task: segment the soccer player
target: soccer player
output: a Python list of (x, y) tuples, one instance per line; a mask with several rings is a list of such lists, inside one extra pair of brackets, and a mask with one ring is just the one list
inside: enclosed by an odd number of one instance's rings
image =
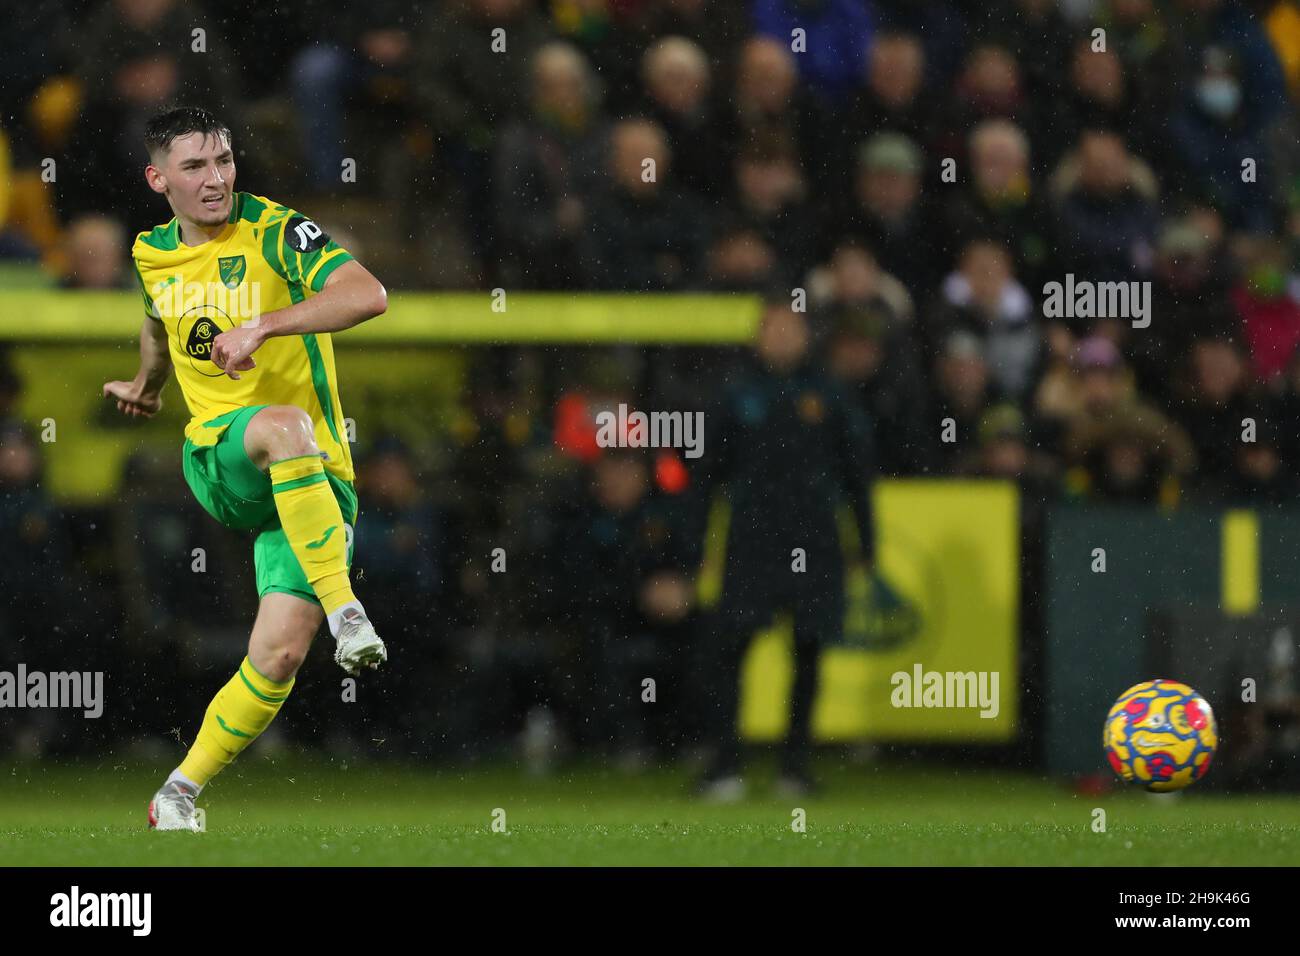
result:
[(227, 527), (256, 533), (253, 548), (259, 604), (245, 659), (210, 703), (191, 749), (148, 805), (149, 826), (159, 829), (199, 830), (194, 801), (204, 786), (265, 730), (285, 701), (323, 618), (336, 640), (335, 661), (353, 676), (386, 660), (387, 651), (352, 590), (349, 575), (357, 510), (353, 467), (340, 404), (331, 336), (386, 311), (386, 291), (376, 278), (309, 219), (266, 198), (234, 191), (236, 173), (229, 129), (206, 109), (178, 108), (153, 117), (145, 131), (147, 184), (167, 199), (175, 218), (137, 237), (132, 252), (146, 312), (140, 339), (140, 368), (134, 380), (106, 382), (102, 391), (126, 415), (152, 417), (161, 407), (160, 395), (173, 367), (191, 415), (181, 455), (184, 477), (204, 510)]

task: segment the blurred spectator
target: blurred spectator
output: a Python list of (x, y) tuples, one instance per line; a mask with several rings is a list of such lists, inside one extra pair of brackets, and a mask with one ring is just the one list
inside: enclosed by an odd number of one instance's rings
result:
[(76, 72), (86, 97), (79, 122), (58, 170), (59, 206), (64, 217), (91, 211), (123, 216), (126, 223), (144, 225), (156, 221), (158, 199), (142, 185), (140, 174), (147, 160), (141, 145), (146, 122), (169, 103), (194, 103), (213, 111), (231, 126), (237, 150), (241, 147), (241, 117), (235, 80), (240, 71), (214, 22), (202, 24), (203, 51), (194, 51), (196, 22), (195, 6), (183, 0), (109, 0), (88, 16), (78, 32)]
[(407, 664), (386, 683), (384, 705), (365, 710), (368, 736), (417, 739), (437, 723), (438, 709), (432, 699), (434, 690), (446, 682), (446, 664), (451, 650), (445, 629), (430, 630), (429, 621), (445, 621), (441, 600), (451, 570), (446, 563), (452, 555), (444, 517), (428, 491), (428, 482), (406, 444), (393, 436), (381, 436), (358, 464), (358, 484), (365, 501), (354, 531), (354, 575), (364, 589), (369, 612), (377, 625), (393, 636), (393, 645), (411, 650)]
[(1195, 449), (1182, 429), (1133, 393), (1119, 352), (1107, 338), (1094, 337), (1081, 342), (1076, 357), (1083, 407), (1071, 424), (1065, 440), (1065, 455), (1071, 471), (1067, 481), (1073, 494), (1115, 501), (1173, 504), (1178, 498), (1180, 480), (1190, 473), (1195, 464)]
[(1031, 442), (1028, 424), (1022, 411), (1013, 405), (1004, 403), (991, 406), (980, 418), (977, 430), (978, 448), (971, 454), (965, 456), (955, 470), (959, 473), (1015, 481), (1023, 492), (1038, 502), (1044, 502), (1053, 494), (1056, 477), (1054, 463), (1051, 458), (1034, 449)]
[(1014, 276), (1010, 254), (1005, 247), (996, 242), (976, 241), (962, 249), (957, 270), (949, 275), (943, 283), (940, 302), (930, 316), (928, 338), (931, 356), (936, 344), (948, 340), (952, 333), (959, 330), (970, 333), (980, 342), (995, 396), (1017, 403), (1024, 401), (1035, 384), (1042, 360), (1043, 339), (1031, 297)]
[(1229, 276), (1213, 236), (1197, 223), (1193, 214), (1165, 223), (1158, 238), (1152, 278), (1151, 314), (1161, 317), (1150, 327), (1128, 335), (1125, 350), (1131, 358), (1139, 389), (1154, 399), (1167, 403), (1173, 400), (1171, 372), (1187, 352), (1192, 338), (1211, 332), (1231, 333), (1240, 324), (1228, 298)]
[(784, 44), (791, 44), (795, 29), (801, 30), (803, 45), (797, 60), (803, 81), (821, 97), (829, 101), (841, 100), (858, 83), (872, 35), (873, 5), (870, 0), (749, 0), (755, 33), (775, 38)]
[(641, 63), (644, 92), (644, 115), (657, 123), (664, 130), (673, 159), (673, 175), (676, 182), (705, 199), (712, 205), (717, 204), (726, 172), (725, 164), (718, 161), (723, 148), (709, 94), (712, 80), (710, 63), (698, 45), (682, 37), (666, 37), (655, 42), (646, 52)]
[(988, 366), (981, 340), (971, 332), (958, 330), (951, 333), (942, 344), (934, 366), (933, 379), (936, 405), (932, 427), (939, 428), (939, 434), (933, 440), (933, 453), (937, 470), (944, 474), (954, 471), (978, 434), (978, 424), (993, 398)]
[(1056, 0), (990, 0), (978, 6), (972, 17), (978, 21), (973, 33), (1000, 46), (1016, 59), (1022, 72), (1025, 88), (1037, 95), (1059, 96), (1063, 83), (1062, 66), (1069, 58), (1069, 43), (1073, 32)]
[(256, 588), (249, 569), (234, 556), (249, 542), (245, 536), (213, 524), (195, 502), (175, 469), (173, 456), (147, 446), (133, 451), (123, 467), (120, 493), (111, 511), (112, 567), (124, 603), (124, 635), (133, 653), (161, 655), (168, 666), (192, 672), (204, 665), (215, 644), (243, 630), (227, 623), (232, 615), (253, 614), (256, 610)]
[(12, 225), (10, 214), (15, 178), (11, 163), (11, 153), (8, 138), (0, 128), (0, 260), (36, 260), (39, 256), (39, 251), (27, 235)]
[(735, 71), (736, 60), (750, 32), (747, 9), (742, 5), (728, 0), (657, 0), (628, 6), (628, 19), (619, 44), (603, 43), (610, 50), (601, 73), (602, 77), (611, 77), (621, 101), (630, 101), (635, 78), (629, 74), (637, 67), (639, 54), (658, 39), (671, 36), (688, 37), (702, 48), (716, 78), (729, 83)]
[(922, 157), (915, 143), (900, 134), (880, 133), (864, 143), (860, 149), (853, 205), (844, 204), (831, 234), (836, 245), (845, 238), (856, 239), (870, 249), (881, 266), (900, 280), (915, 298), (931, 289), (941, 267), (932, 211), (921, 194)]
[(884, 300), (876, 298), (857, 304), (844, 303), (831, 309), (830, 316), (835, 325), (830, 340), (826, 362), (829, 373), (866, 414), (872, 423), (877, 472), (882, 476), (897, 476), (927, 472), (931, 465), (930, 447), (932, 422), (927, 419), (927, 399), (924, 374), (911, 331)]
[[(1241, 4), (1222, 0), (1177, 0), (1185, 14), (1174, 20), (1173, 48), (1181, 58), (1175, 72), (1181, 81), (1168, 126), (1169, 161), (1183, 173), (1184, 188), (1212, 197), (1224, 209), (1233, 225), (1255, 230), (1266, 229), (1275, 220), (1269, 207), (1271, 164), (1265, 148), (1265, 135), (1286, 106), (1284, 79), (1274, 51), (1262, 26)], [(1243, 181), (1242, 162), (1246, 158), (1256, 159), (1256, 181)]]
[[(835, 174), (839, 175), (850, 172), (853, 162), (852, 148), (876, 133), (884, 131), (903, 134), (926, 150), (933, 142), (936, 132), (935, 102), (924, 94), (925, 56), (920, 39), (909, 32), (878, 33), (873, 39), (867, 61), (864, 86), (856, 91), (838, 115), (838, 134), (834, 139), (836, 151)], [(842, 192), (851, 189), (851, 182), (844, 182), (839, 187)]]
[(125, 267), (129, 256), (126, 231), (122, 224), (111, 217), (93, 214), (78, 218), (69, 225), (66, 237), (67, 255), (69, 264), (68, 273), (63, 283), (64, 288), (95, 289), (129, 288), (130, 280)]
[(73, 559), (60, 511), (42, 488), (43, 466), (40, 448), (28, 428), (11, 419), (0, 423), (0, 542), (7, 553), (22, 559), (0, 562), (0, 585), (6, 596), (7, 610), (0, 625), (0, 636), (6, 661), (23, 661), (41, 653), (53, 622), (67, 620), (68, 600), (64, 584)]
[[(75, 109), (82, 91), (67, 77), (74, 53), (73, 28), (77, 19), (69, 5), (40, 3), (16, 6), (7, 11), (6, 29), (0, 32), (0, 126), (6, 127), (13, 136), (20, 154), (14, 158), (17, 166), (25, 167), (36, 163), (53, 143), (50, 137), (56, 130), (55, 117), (64, 118), (69, 104)], [(62, 109), (53, 109), (57, 100)]]
[[(470, 228), (471, 243), (482, 267), (488, 269), (496, 248), (493, 230), (490, 175), (492, 154), (497, 138), (510, 119), (524, 115), (530, 103), (529, 77), (537, 50), (548, 41), (548, 25), (529, 0), (452, 0), (448, 14), (427, 17), (415, 39), (412, 69), (418, 106), (438, 137), (438, 150), (464, 190), (463, 211)], [(499, 49), (503, 37), (509, 56)]]
[(708, 253), (709, 288), (717, 291), (760, 292), (776, 284), (777, 254), (762, 234), (750, 227), (733, 223), (716, 232)]
[(1175, 78), (1169, 60), (1169, 25), (1167, 21), (1165, 6), (1153, 0), (1109, 0), (1098, 8), (1098, 25), (1106, 30), (1107, 46), (1118, 54), (1127, 72), (1131, 74), (1139, 73), (1154, 86), (1160, 86), (1159, 96), (1151, 96), (1150, 104), (1155, 110), (1165, 106), (1165, 93), (1170, 82)]
[(1300, 347), (1298, 347), (1288, 362), (1283, 375), (1276, 380), (1279, 391), (1272, 399), (1269, 409), (1269, 417), (1278, 446), (1278, 452), (1287, 470), (1296, 480), (1300, 482)]
[(1036, 190), (1032, 177), (1028, 139), (1019, 127), (1006, 120), (989, 120), (977, 126), (970, 136), (971, 185), (951, 199), (946, 206), (946, 218), (951, 246), (958, 250), (974, 239), (996, 239), (1014, 252), (1016, 269), (1031, 289), (1040, 288), (1053, 261), (1053, 235), (1050, 209)]
[(727, 106), (721, 120), (724, 138), (733, 158), (744, 145), (756, 141), (783, 139), (793, 142), (812, 176), (812, 187), (820, 190), (834, 187), (837, 170), (830, 154), (838, 142), (829, 110), (817, 103), (799, 83), (795, 61), (788, 44), (769, 37), (752, 37), (740, 47), (734, 86), (728, 93)]
[(1250, 349), (1254, 373), (1261, 380), (1267, 382), (1282, 372), (1300, 342), (1300, 270), (1291, 260), (1282, 242), (1266, 237), (1256, 237), (1241, 243), (1241, 276), (1230, 292), (1231, 301), (1241, 321)]
[(360, 482), (364, 487), (366, 499), (365, 520), (358, 523), (356, 534), (358, 553), (363, 554), (368, 591), (387, 596), (377, 601), (380, 606), (399, 606), (416, 609), (405, 619), (423, 620), (432, 615), (434, 603), (442, 590), (445, 571), (439, 563), (445, 537), (437, 508), (425, 493), (421, 475), (409, 449), (398, 438), (384, 437), (375, 443), (362, 464)]
[(396, 101), (409, 100), (413, 46), (418, 33), (418, 9), (400, 0), (370, 0), (363, 6), (344, 5), (333, 11), (323, 41), (302, 46), (292, 57), (288, 79), (303, 138), (303, 154), (310, 187), (325, 192), (341, 183), (341, 163), (345, 155), (355, 155), (355, 147), (345, 150), (347, 108), (361, 99), (370, 113), (392, 113), (386, 108)]
[(850, 238), (838, 244), (832, 253), (829, 263), (814, 269), (809, 278), (810, 293), (819, 305), (831, 311), (843, 306), (851, 307), (869, 304), (877, 300), (881, 300), (900, 323), (910, 323), (914, 317), (914, 304), (911, 296), (899, 280), (881, 269), (872, 253), (861, 244)]
[(965, 151), (969, 134), (979, 123), (992, 119), (1006, 119), (1029, 131), (1032, 139), (1040, 140), (1033, 111), (1016, 58), (1008, 49), (994, 44), (982, 44), (973, 49), (965, 60), (941, 124), (942, 133), (935, 144), (936, 153), (945, 157), (955, 157), (961, 165), (967, 158)]
[(579, 51), (559, 41), (540, 48), (534, 61), (532, 114), (511, 124), (501, 133), (494, 162), (494, 206), (502, 252), (501, 277), (507, 285), (538, 289), (571, 289), (583, 279), (576, 269), (575, 250), (586, 223), (588, 186), (598, 164), (600, 145), (595, 131), (600, 120), (598, 95), (594, 78)]
[[(12, 558), (0, 563), (0, 585), (6, 596), (6, 613), (0, 617), (0, 656), (9, 668), (21, 662), (33, 669), (67, 666), (58, 654), (61, 633), (74, 640), (83, 636), (73, 631), (75, 599), (67, 583), (73, 556), (62, 514), (41, 486), (42, 465), (39, 447), (26, 427), (13, 421), (0, 422), (0, 545)], [(26, 757), (38, 757), (58, 743), (59, 712), (49, 709), (6, 711), (3, 750), (13, 748)]]
[[(757, 139), (743, 147), (735, 162), (734, 197), (723, 218), (733, 232), (754, 236), (768, 251), (769, 266), (761, 272), (766, 287), (792, 287), (798, 284), (811, 263), (815, 240), (814, 221), (806, 201), (806, 187), (794, 145), (783, 137)], [(756, 290), (764, 288), (752, 280), (744, 285)]]
[[(1053, 119), (1052, 135), (1039, 138), (1043, 151), (1042, 161), (1051, 166), (1060, 159), (1066, 145), (1076, 142), (1085, 129), (1103, 128), (1117, 132), (1138, 154), (1144, 154), (1147, 135), (1155, 135), (1143, 122), (1137, 92), (1126, 77), (1123, 64), (1117, 52), (1109, 48), (1103, 51), (1093, 50), (1093, 40), (1085, 38), (1075, 42), (1070, 63), (1069, 81), (1059, 111)], [(1053, 144), (1061, 144), (1062, 148), (1053, 149)]]
[(1187, 359), (1190, 368), (1188, 400), (1180, 407), (1179, 418), (1196, 450), (1197, 468), (1194, 485), (1200, 497), (1212, 500), (1229, 492), (1236, 476), (1238, 454), (1248, 418), (1254, 420), (1257, 428), (1265, 409), (1250, 395), (1250, 379), (1245, 351), (1240, 342), (1231, 337), (1198, 337), (1191, 344)]
[[(674, 713), (676, 721), (689, 723), (691, 692), (683, 684), (690, 675), (689, 658), (695, 590), (691, 560), (697, 549), (683, 540), (682, 512), (668, 496), (654, 491), (649, 459), (639, 450), (606, 449), (594, 460), (580, 499), (562, 504), (551, 562), (557, 610), (580, 637), (580, 657), (586, 671), (587, 735), (605, 753), (629, 767), (637, 767), (685, 728), (656, 727), (652, 717), (655, 711)], [(648, 707), (642, 699), (642, 681), (649, 676), (655, 680), (657, 707)]]
[(1290, 97), (1293, 102), (1300, 102), (1300, 11), (1295, 4), (1286, 0), (1266, 0), (1258, 5), (1263, 11), (1261, 18), (1285, 78)]
[(594, 189), (580, 262), (593, 288), (635, 291), (669, 291), (695, 287), (706, 246), (705, 217), (697, 197), (676, 186), (671, 175), (671, 155), (662, 130), (649, 120), (624, 120), (614, 125), (609, 140), (606, 176)]
[[(20, 262), (33, 266), (29, 273), (34, 284), (42, 284), (38, 269), (41, 265), (51, 274), (58, 273), (67, 263), (60, 247), (61, 231), (54, 205), (54, 189), (42, 177), (48, 167), (43, 165), (20, 169), (11, 150), (12, 145), (0, 119), (0, 262)], [(32, 144), (27, 144), (27, 151), (32, 150)]]
[(1130, 155), (1122, 137), (1108, 130), (1092, 129), (1081, 134), (1075, 153), (1064, 160), (1053, 177), (1059, 215), (1057, 257), (1071, 272), (1093, 281), (1130, 280), (1145, 272), (1150, 262), (1155, 220), (1155, 181), (1148, 167)]

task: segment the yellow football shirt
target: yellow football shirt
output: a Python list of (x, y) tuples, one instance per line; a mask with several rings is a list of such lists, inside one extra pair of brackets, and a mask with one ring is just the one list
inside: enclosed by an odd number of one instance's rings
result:
[(320, 291), (332, 271), (352, 258), (311, 220), (264, 197), (235, 192), (228, 224), (221, 234), (197, 247), (183, 244), (177, 219), (138, 235), (131, 250), (147, 313), (166, 326), (173, 365), (191, 416), (184, 435), (198, 445), (215, 444), (222, 431), (202, 428), (202, 422), (247, 405), (282, 404), (299, 406), (311, 416), (326, 469), (345, 480), (353, 480), (354, 473), (339, 396), (331, 335), (323, 333), (271, 337), (252, 355), (257, 367), (232, 380), (210, 360), (214, 337), (261, 314), (286, 307)]

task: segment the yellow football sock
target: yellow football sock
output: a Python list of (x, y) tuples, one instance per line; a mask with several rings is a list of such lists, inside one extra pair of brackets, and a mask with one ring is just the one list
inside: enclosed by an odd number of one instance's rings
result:
[(208, 707), (199, 732), (188, 754), (178, 769), (184, 776), (201, 787), (226, 766), (268, 727), (292, 689), (294, 678), (281, 682), (273, 681), (257, 672), (246, 656), (237, 673), (215, 696)]
[(270, 466), (270, 475), (277, 512), (288, 542), (325, 612), (329, 614), (346, 604), (355, 601), (347, 570), (347, 547), (343, 516), (318, 455), (307, 455), (274, 462)]

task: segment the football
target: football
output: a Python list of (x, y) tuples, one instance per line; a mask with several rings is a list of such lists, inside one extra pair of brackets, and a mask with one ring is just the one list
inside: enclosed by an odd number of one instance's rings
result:
[(1158, 678), (1135, 685), (1121, 694), (1109, 711), (1104, 725), (1103, 746), (1112, 770), (1127, 782), (1144, 785), (1147, 790), (1161, 792), (1180, 790), (1206, 775), (1218, 744), (1217, 729), (1212, 709), (1205, 699), (1187, 685)]

